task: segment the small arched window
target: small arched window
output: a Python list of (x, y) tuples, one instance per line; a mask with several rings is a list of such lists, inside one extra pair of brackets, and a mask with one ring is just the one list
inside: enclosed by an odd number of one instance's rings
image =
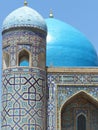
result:
[(10, 61), (8, 60), (10, 60), (9, 55), (9, 54), (4, 52), (3, 55), (3, 69), (7, 69), (5, 68), (9, 67), (9, 65)]
[(82, 114), (78, 116), (77, 121), (77, 130), (86, 130), (86, 119), (84, 115)]
[(29, 54), (26, 50), (22, 50), (19, 54), (19, 66), (29, 66)]

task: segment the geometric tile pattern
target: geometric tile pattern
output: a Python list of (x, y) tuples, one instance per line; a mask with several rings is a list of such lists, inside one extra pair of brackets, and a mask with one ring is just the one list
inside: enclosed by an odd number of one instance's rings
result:
[(49, 84), (49, 80), (47, 80), (48, 84), (49, 93), (48, 104), (47, 113), (48, 111), (47, 116), (47, 130), (56, 130), (56, 99), (55, 86), (54, 82), (51, 82), (51, 84)]
[[(3, 47), (3, 54), (4, 52), (9, 54), (10, 58), (9, 61), (10, 59), (9, 64), (10, 62), (10, 67), (16, 66), (18, 61), (18, 56), (19, 52), (23, 50), (23, 49), (27, 50), (30, 54), (31, 59), (30, 63), (31, 61), (31, 66), (35, 67), (44, 68), (45, 68), (45, 63), (44, 65), (45, 61), (41, 59), (43, 59), (43, 58), (42, 54), (43, 55), (45, 56), (46, 46), (46, 35), (45, 31), (44, 33), (36, 31), (31, 31), (33, 30), (25, 28), (23, 29), (24, 28), (18, 29), (17, 29), (9, 31), (5, 33), (3, 33), (3, 39), (2, 43)], [(44, 64), (41, 64), (42, 63)]]
[(2, 90), (3, 88), (2, 103), (3, 108), (2, 115), (2, 130), (46, 130), (46, 82), (45, 71), (36, 68), (32, 69), (34, 68), (23, 67), (25, 68), (17, 68), (7, 69), (3, 71), (3, 82), (2, 80), (3, 85)]
[(58, 105), (59, 110), (60, 108), (65, 101), (73, 95), (77, 93), (82, 90), (82, 91), (86, 91), (85, 92), (90, 94), (93, 98), (98, 99), (98, 86), (85, 86), (87, 85), (81, 86), (74, 86), (76, 85), (70, 86), (62, 85), (58, 85), (57, 89), (57, 93)]
[(72, 84), (81, 85), (82, 84), (83, 85), (84, 84), (89, 85), (94, 84), (98, 84), (98, 74), (94, 73), (96, 74), (89, 74), (91, 73), (87, 74), (89, 73), (86, 74), (86, 72), (84, 73), (78, 73), (80, 74), (73, 72), (75, 73), (68, 73), (70, 74), (64, 73), (59, 73), (53, 74), (49, 74), (50, 77), (51, 75), (51, 80), (54, 82), (56, 82), (56, 84), (63, 84), (74, 85)]
[[(48, 124), (47, 129), (50, 130), (59, 130), (58, 125), (59, 112), (62, 105), (68, 98), (77, 93), (81, 91), (84, 91), (89, 94), (94, 98), (97, 100), (98, 100), (98, 74), (96, 73), (82, 73), (72, 72), (68, 73), (64, 72), (63, 73), (61, 72), (57, 73), (59, 72), (54, 73), (48, 72), (47, 77), (47, 82), (49, 91), (48, 106), (48, 118), (47, 120)], [(58, 112), (58, 116), (57, 114)]]
[[(2, 32), (2, 36), (3, 56), (3, 64), (2, 85), (2, 91), (3, 89), (2, 98), (2, 108), (3, 106), (2, 115), (2, 130), (46, 130), (46, 79), (45, 64), (46, 44), (46, 32), (40, 29), (38, 29), (30, 27), (26, 27), (22, 26), (23, 27), (16, 27), (15, 25), (15, 28), (6, 30)], [(23, 50), (27, 50), (29, 57), (29, 67), (18, 67), (20, 62), (19, 59), (20, 54)], [(8, 58), (6, 61), (6, 55), (4, 54), (8, 54)]]
[(89, 130), (97, 130), (98, 128), (98, 108), (96, 107), (95, 106), (95, 105), (86, 99), (80, 96), (79, 98), (79, 95), (77, 99), (77, 97), (73, 100), (70, 102), (65, 106), (64, 107), (61, 113), (61, 125), (62, 129), (67, 130), (76, 130), (77, 128), (77, 119), (80, 115), (84, 115), (86, 119), (86, 129)]

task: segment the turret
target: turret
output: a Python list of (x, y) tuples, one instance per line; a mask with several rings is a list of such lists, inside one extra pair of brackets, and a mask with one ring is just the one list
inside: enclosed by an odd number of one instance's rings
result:
[(3, 70), (2, 74), (3, 78), (2, 80), (3, 84), (2, 89), (3, 89), (2, 98), (2, 104), (3, 108), (2, 115), (2, 130), (35, 130), (46, 130), (46, 76), (46, 41), (47, 29), (46, 24), (44, 20), (41, 15), (31, 8), (27, 7), (27, 3), (25, 2), (23, 7), (19, 8), (14, 11), (7, 16), (3, 23), (2, 35), (3, 39), (2, 41), (3, 43), (3, 60)]

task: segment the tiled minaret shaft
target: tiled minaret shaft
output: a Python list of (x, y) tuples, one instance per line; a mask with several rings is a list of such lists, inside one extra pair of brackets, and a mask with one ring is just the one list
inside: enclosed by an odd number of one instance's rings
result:
[[(2, 130), (46, 130), (46, 78), (46, 68), (45, 70), (46, 62), (46, 37), (47, 31), (44, 23), (42, 27), (42, 25), (38, 23), (36, 25), (35, 18), (37, 17), (41, 18), (40, 17), (35, 15), (35, 17), (31, 10), (31, 14), (30, 13), (31, 8), (27, 7), (22, 7), (20, 12), (21, 13), (14, 16), (15, 12), (11, 17), (11, 15), (7, 18), (3, 26), (3, 30), (2, 32), (3, 40), (2, 38), (3, 46), (2, 44), (3, 50), (3, 59), (2, 86), (2, 110)], [(8, 23), (8, 19), (13, 16), (14, 18), (14, 23)], [(29, 19), (32, 17), (26, 17), (26, 15), (32, 15), (35, 19)], [(17, 23), (17, 19), (21, 18), (22, 17), (21, 23)], [(23, 16), (22, 10), (25, 12)], [(7, 24), (9, 25), (5, 25), (5, 23)]]

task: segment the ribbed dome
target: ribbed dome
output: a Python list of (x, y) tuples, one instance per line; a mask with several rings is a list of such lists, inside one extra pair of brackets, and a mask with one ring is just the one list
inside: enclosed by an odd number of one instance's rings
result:
[(85, 36), (77, 30), (71, 26), (61, 21), (57, 20), (53, 18), (49, 18), (45, 20), (47, 21), (46, 22), (48, 27), (47, 45), (47, 66), (51, 66), (52, 65), (56, 67), (62, 66), (69, 67), (89, 66), (97, 66), (97, 55), (95, 50), (91, 43), (87, 40)]
[(32, 27), (41, 29), (45, 31), (47, 30), (46, 24), (44, 20), (41, 15), (31, 8), (26, 6), (19, 8), (14, 11), (7, 16), (3, 23), (3, 31), (10, 28), (17, 27)]

